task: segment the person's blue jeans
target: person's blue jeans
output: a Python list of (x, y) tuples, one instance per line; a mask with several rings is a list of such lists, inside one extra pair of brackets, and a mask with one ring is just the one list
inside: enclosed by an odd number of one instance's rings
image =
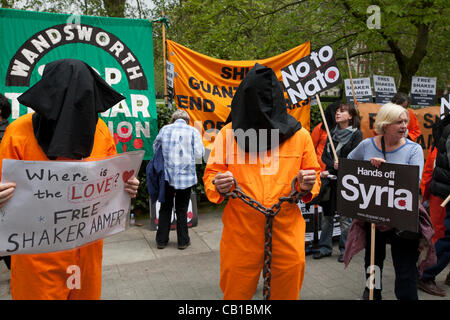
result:
[[(322, 214), (321, 233), (319, 241), (319, 247), (322, 254), (332, 254), (333, 245), (332, 240), (334, 224), (333, 219), (335, 218), (332, 216), (326, 216)], [(340, 215), (339, 216), (338, 220), (340, 223), (340, 229), (341, 233), (339, 243), (339, 249), (341, 254), (344, 254), (346, 241), (348, 233), (352, 220), (353, 219)]]
[(434, 280), (439, 273), (446, 268), (450, 261), (450, 205), (446, 205), (446, 216), (444, 220), (444, 224), (445, 228), (444, 236), (436, 241), (435, 246), (437, 259), (437, 263), (433, 266), (423, 271), (422, 279), (427, 280)]

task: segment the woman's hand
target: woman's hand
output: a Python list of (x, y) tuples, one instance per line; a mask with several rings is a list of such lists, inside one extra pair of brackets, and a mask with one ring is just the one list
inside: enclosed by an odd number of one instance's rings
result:
[(9, 183), (0, 183), (0, 208), (2, 208), (6, 203), (13, 195), (15, 190), (16, 184), (11, 182), (7, 182)]
[(129, 194), (131, 198), (135, 198), (137, 194), (138, 188), (140, 183), (138, 179), (137, 178), (133, 176), (124, 184), (124, 190)]
[(329, 175), (329, 171), (325, 170), (325, 171), (320, 172), (320, 176), (321, 178), (325, 178)]
[(334, 163), (334, 169), (337, 170), (338, 170), (338, 161), (337, 159)]
[(379, 168), (379, 167), (381, 164), (386, 162), (386, 160), (381, 158), (371, 158), (370, 161), (373, 166), (377, 168)]
[(224, 194), (230, 192), (231, 189), (234, 184), (234, 179), (233, 174), (229, 171), (228, 171), (224, 173), (217, 173), (213, 181), (214, 185), (215, 183), (216, 188), (219, 193)]

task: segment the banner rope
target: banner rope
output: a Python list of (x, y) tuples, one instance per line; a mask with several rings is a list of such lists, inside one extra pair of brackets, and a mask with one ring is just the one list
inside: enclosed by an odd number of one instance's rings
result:
[(162, 16), (162, 17), (152, 20), (149, 21), (153, 24), (154, 23), (164, 23), (165, 27), (169, 28), (169, 26), (170, 22), (168, 17), (166, 16)]

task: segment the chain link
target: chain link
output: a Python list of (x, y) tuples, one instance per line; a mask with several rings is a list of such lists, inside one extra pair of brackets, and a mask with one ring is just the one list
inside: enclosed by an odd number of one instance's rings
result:
[(236, 179), (233, 176), (235, 188), (231, 191), (227, 193), (219, 193), (225, 197), (230, 197), (234, 199), (238, 198), (257, 211), (265, 215), (266, 219), (265, 228), (264, 261), (263, 274), (264, 281), (263, 294), (263, 300), (270, 300), (271, 290), (270, 286), (271, 278), (272, 246), (273, 221), (276, 214), (277, 215), (281, 209), (281, 205), (285, 202), (292, 203), (298, 203), (302, 196), (303, 196), (310, 191), (303, 191), (301, 192), (297, 191), (295, 187), (298, 178), (296, 175), (291, 184), (291, 192), (289, 196), (285, 197), (280, 197), (277, 203), (268, 208), (244, 193), (237, 183)]

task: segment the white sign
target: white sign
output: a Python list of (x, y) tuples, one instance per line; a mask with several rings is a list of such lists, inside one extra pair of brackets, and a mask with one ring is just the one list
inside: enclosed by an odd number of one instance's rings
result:
[(435, 104), (436, 94), (436, 85), (437, 79), (436, 77), (432, 78), (428, 77), (412, 77), (411, 88), (411, 105), (429, 106), (433, 106)]
[(174, 73), (174, 64), (166, 60), (166, 74), (167, 84), (169, 88), (173, 88), (173, 83), (175, 71)]
[[(356, 99), (360, 102), (372, 102), (372, 91), (371, 87), (370, 78), (359, 78), (353, 79), (353, 83)], [(345, 88), (345, 92), (347, 99), (347, 101), (353, 103), (353, 99), (352, 88), (351, 84), (350, 79), (344, 79)]]
[(390, 102), (393, 96), (395, 95), (396, 91), (396, 87), (394, 79), (394, 77), (386, 76), (373, 75), (374, 87), (374, 88), (376, 99), (375, 103), (380, 104), (384, 104)]
[(16, 182), (16, 187), (13, 196), (0, 211), (0, 255), (29, 254), (51, 252), (72, 249), (105, 237), (126, 230), (130, 205), (130, 197), (124, 189), (124, 182), (138, 173), (145, 151), (133, 151), (95, 161), (28, 161), (4, 159), (2, 170), (2, 182)]
[(450, 94), (449, 94), (447, 99), (446, 100), (443, 96), (441, 99), (441, 105), (440, 112), (441, 118), (445, 118), (443, 117), (448, 113), (450, 113)]

